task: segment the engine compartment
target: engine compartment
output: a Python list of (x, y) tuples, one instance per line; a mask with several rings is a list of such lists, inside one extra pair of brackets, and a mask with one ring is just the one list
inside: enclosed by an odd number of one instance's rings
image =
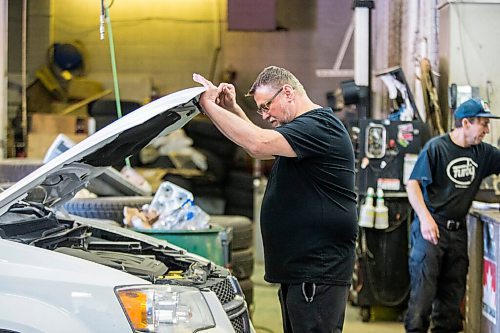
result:
[(137, 239), (132, 238), (119, 230), (113, 231), (97, 228), (72, 219), (59, 217), (52, 210), (45, 208), (41, 203), (18, 203), (10, 207), (9, 211), (0, 216), (0, 238), (6, 239), (54, 251), (100, 264), (129, 273), (156, 284), (177, 284), (204, 287), (209, 287), (218, 283), (229, 276), (229, 271), (208, 261), (199, 261), (182, 250), (159, 246)]

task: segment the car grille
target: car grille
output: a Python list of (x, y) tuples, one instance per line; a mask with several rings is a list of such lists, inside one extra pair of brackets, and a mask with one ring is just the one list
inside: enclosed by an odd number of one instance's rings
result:
[(236, 294), (231, 284), (230, 280), (226, 278), (222, 280), (214, 285), (213, 285), (209, 288), (215, 293), (222, 304), (224, 304), (234, 299), (234, 298)]
[(249, 333), (250, 331), (250, 327), (249, 320), (248, 311), (246, 311), (237, 317), (230, 320), (231, 323), (236, 333)]
[(248, 317), (248, 313), (246, 313), (230, 321), (236, 333), (245, 333), (250, 332), (250, 327)]
[[(236, 294), (229, 278), (225, 278), (209, 288), (215, 293), (223, 305), (231, 301), (235, 298)], [(230, 318), (230, 321), (236, 333), (246, 333), (250, 332), (249, 315), (248, 311), (246, 308), (241, 314), (233, 318)], [(243, 306), (245, 306), (243, 302)]]

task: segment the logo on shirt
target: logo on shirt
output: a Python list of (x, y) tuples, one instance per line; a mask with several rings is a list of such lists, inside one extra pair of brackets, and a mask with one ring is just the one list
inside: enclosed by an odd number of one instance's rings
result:
[(446, 171), (449, 178), (453, 182), (460, 187), (468, 187), (472, 183), (475, 178), (476, 172), (478, 165), (471, 158), (465, 157), (461, 157), (453, 160), (448, 164)]

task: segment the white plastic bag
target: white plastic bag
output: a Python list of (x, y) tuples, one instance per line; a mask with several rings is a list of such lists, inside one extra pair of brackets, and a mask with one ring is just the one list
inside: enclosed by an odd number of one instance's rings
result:
[(204, 229), (208, 228), (209, 215), (200, 208), (194, 204), (192, 193), (168, 181), (161, 183), (151, 203), (147, 209), (151, 212), (154, 211), (159, 215), (158, 219), (151, 227), (155, 229), (172, 230), (191, 230)]

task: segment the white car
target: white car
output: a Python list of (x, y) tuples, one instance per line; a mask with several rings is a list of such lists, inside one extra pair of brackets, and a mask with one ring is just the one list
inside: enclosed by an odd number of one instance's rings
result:
[[(245, 300), (237, 280), (226, 269), (164, 241), (105, 222), (67, 215), (60, 207), (92, 179), (100, 174), (110, 165), (138, 151), (153, 139), (181, 127), (201, 111), (197, 101), (206, 88), (198, 87), (183, 90), (156, 100), (121, 118), (45, 164), (0, 194), (0, 332), (48, 332), (52, 333), (63, 332), (81, 333), (94, 332), (243, 332), (254, 332)], [(32, 202), (27, 199), (34, 189), (43, 193), (43, 202)]]

